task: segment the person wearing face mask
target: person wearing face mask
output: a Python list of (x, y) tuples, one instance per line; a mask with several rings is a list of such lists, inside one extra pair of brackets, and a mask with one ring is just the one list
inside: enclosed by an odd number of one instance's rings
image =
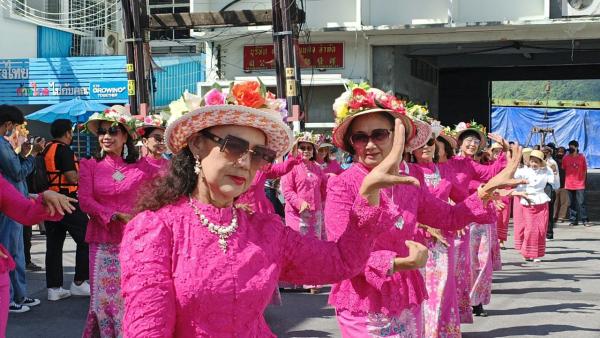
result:
[(312, 236), (304, 236), (293, 229), (285, 226), (277, 215), (258, 211), (252, 213), (245, 209), (236, 207), (236, 199), (250, 187), (256, 171), (288, 152), (294, 141), (292, 132), (283, 121), (276, 100), (265, 94), (259, 82), (241, 82), (233, 85), (228, 96), (212, 94), (210, 101), (205, 97), (201, 106), (173, 121), (166, 130), (167, 147), (175, 154), (167, 175), (153, 182), (152, 187), (139, 198), (138, 210), (142, 210), (127, 226), (120, 255), (122, 264), (122, 288), (125, 305), (123, 324), (124, 337), (230, 337), (253, 338), (275, 337), (266, 323), (263, 313), (279, 280), (300, 284), (326, 284), (350, 277), (358, 273), (364, 266), (377, 233), (392, 227), (394, 214), (389, 210), (379, 190), (403, 181), (392, 169), (397, 168), (398, 154), (393, 154), (362, 181), (360, 193), (354, 195), (349, 220), (340, 220), (348, 230), (335, 242), (321, 241)]
[(125, 225), (133, 216), (134, 205), (138, 194), (144, 183), (148, 182), (157, 174), (159, 169), (140, 159), (133, 142), (137, 136), (136, 131), (140, 123), (131, 116), (125, 107), (116, 105), (100, 113), (93, 114), (86, 123), (86, 129), (98, 137), (99, 149), (94, 158), (81, 161), (78, 195), (81, 209), (89, 215), (89, 220), (85, 239), (89, 246), (89, 259), (91, 296), (87, 320), (82, 337), (120, 337), (122, 333), (122, 299), (120, 291), (120, 262), (118, 256)]
[[(417, 177), (425, 176), (419, 168), (400, 161), (394, 171), (401, 173), (406, 180), (404, 184), (385, 189), (385, 197), (398, 213), (394, 228), (379, 233), (366, 266), (361, 273), (332, 287), (329, 302), (336, 310), (336, 316), (343, 337), (381, 337), (393, 335), (403, 337), (423, 337), (423, 324), (422, 303), (428, 297), (425, 283), (419, 269), (425, 266), (428, 256), (426, 247), (415, 241), (415, 230), (418, 223), (446, 230), (458, 230), (473, 221), (486, 222), (490, 216), (487, 208), (488, 194), (500, 185), (513, 184), (512, 176), (520, 158), (515, 158), (505, 170), (463, 201), (453, 206), (435, 197)], [(325, 222), (329, 240), (337, 240), (345, 230), (344, 224), (349, 217), (353, 203), (350, 198), (359, 189), (357, 184), (389, 155), (401, 156), (405, 149), (395, 150), (396, 139), (407, 140), (408, 149), (416, 149), (426, 144), (432, 135), (429, 125), (416, 125), (405, 113), (403, 102), (392, 95), (364, 84), (353, 86), (336, 100), (333, 106), (336, 117), (336, 126), (333, 133), (334, 144), (339, 148), (355, 155), (356, 163), (341, 174), (329, 179), (325, 211)], [(520, 150), (514, 153), (519, 156)]]
[[(293, 156), (300, 156), (302, 161), (294, 166), (292, 170), (281, 178), (281, 183), (284, 199), (285, 197), (285, 224), (303, 235), (308, 235), (313, 236), (319, 239), (324, 238), (323, 219), (323, 209), (327, 186), (327, 177), (319, 165), (316, 163), (318, 138), (310, 132), (305, 132), (297, 136), (296, 142), (292, 150)], [(310, 289), (311, 293), (318, 293), (320, 287), (308, 285), (304, 287)]]
[(515, 242), (523, 243), (518, 247), (514, 248), (519, 250), (526, 261), (540, 262), (542, 257), (545, 255), (546, 235), (548, 223), (548, 202), (550, 202), (550, 197), (546, 194), (544, 190), (547, 184), (553, 184), (554, 180), (554, 175), (551, 169), (546, 165), (544, 153), (538, 150), (534, 150), (530, 153), (529, 160), (529, 166), (518, 169), (515, 174), (515, 178), (520, 178), (528, 181), (524, 188), (527, 198), (520, 198), (519, 202), (523, 206), (521, 220), (514, 220), (523, 224), (515, 224), (515, 228), (520, 228), (524, 230), (515, 233)]
[(568, 143), (569, 149), (569, 154), (563, 157), (562, 163), (562, 167), (565, 171), (565, 188), (568, 192), (570, 201), (569, 212), (569, 216), (570, 226), (575, 226), (582, 222), (584, 226), (590, 226), (588, 220), (585, 202), (585, 187), (587, 175), (587, 164), (585, 156), (579, 152), (579, 143), (575, 140), (573, 140)]
[(559, 175), (560, 183), (559, 188), (556, 192), (556, 198), (554, 208), (554, 212), (553, 217), (555, 222), (558, 221), (565, 221), (569, 218), (567, 218), (569, 206), (569, 196), (568, 192), (565, 188), (565, 171), (562, 166), (562, 161), (566, 153), (566, 148), (561, 146), (556, 149), (556, 159)]
[(144, 118), (142, 127), (138, 129), (138, 133), (141, 137), (142, 144), (146, 154), (143, 159), (160, 170), (166, 170), (169, 162), (164, 156), (166, 149), (164, 141), (164, 132), (165, 130), (164, 121), (160, 115), (149, 115)]
[[(76, 211), (57, 222), (46, 222), (46, 279), (48, 300), (55, 301), (72, 296), (90, 296), (89, 275), (89, 248), (85, 240), (88, 217), (76, 203)], [(70, 146), (73, 140), (72, 121), (65, 119), (58, 119), (51, 123), (50, 130), (53, 140), (49, 142), (43, 152), (45, 165), (48, 176), (49, 189), (76, 198), (78, 189), (79, 177), (79, 161)], [(76, 243), (75, 275), (69, 290), (63, 289), (63, 245), (68, 232)]]
[[(30, 152), (17, 154), (6, 138), (11, 136), (17, 126), (25, 122), (23, 114), (17, 107), (6, 105), (0, 105), (0, 174), (9, 182), (24, 196), (28, 195), (26, 180), (27, 176), (34, 170), (34, 158), (42, 149), (38, 143), (33, 143)], [(16, 269), (10, 272), (10, 299), (9, 312), (14, 313), (28, 312), (31, 307), (41, 304), (39, 300), (27, 296), (27, 282), (25, 268), (23, 232), (23, 226), (4, 214), (0, 212), (0, 243), (6, 247), (16, 264)]]

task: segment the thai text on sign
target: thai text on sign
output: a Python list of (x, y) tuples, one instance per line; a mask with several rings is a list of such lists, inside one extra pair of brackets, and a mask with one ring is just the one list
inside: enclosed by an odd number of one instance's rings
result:
[[(307, 44), (299, 44), (297, 47), (299, 56), (300, 68), (344, 68), (344, 56), (343, 43), (309, 43)], [(274, 59), (274, 49), (273, 45), (253, 45), (251, 46), (244, 46), (243, 55), (243, 66), (244, 70), (256, 70), (273, 69), (275, 64)]]

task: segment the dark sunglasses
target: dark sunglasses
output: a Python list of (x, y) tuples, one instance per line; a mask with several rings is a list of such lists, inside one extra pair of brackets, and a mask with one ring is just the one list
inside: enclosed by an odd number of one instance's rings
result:
[(164, 143), (164, 139), (165, 140), (163, 136), (156, 134), (152, 135), (150, 135), (149, 138), (153, 138), (156, 142), (160, 143)]
[(100, 136), (108, 134), (111, 136), (115, 136), (119, 134), (121, 130), (119, 126), (112, 126), (107, 129), (100, 127), (97, 130), (97, 135)]
[(366, 146), (370, 140), (376, 143), (381, 143), (389, 139), (391, 134), (392, 130), (386, 129), (374, 129), (370, 135), (366, 134), (367, 133), (360, 132), (353, 134), (350, 138), (350, 143), (354, 146), (360, 146), (358, 147)]
[(302, 151), (313, 151), (313, 147), (308, 145), (301, 145), (303, 146), (299, 146), (298, 149)]
[(205, 137), (220, 145), (220, 151), (225, 152), (237, 160), (247, 153), (250, 153), (251, 166), (254, 168), (260, 168), (268, 164), (273, 163), (276, 157), (276, 152), (265, 147), (260, 146), (256, 146), (252, 149), (249, 148), (249, 142), (240, 138), (234, 136), (228, 135), (224, 138), (222, 138), (209, 132), (209, 131), (204, 130), (200, 133)]
[(428, 140), (426, 144), (426, 146), (433, 146), (435, 143), (435, 139), (432, 138)]

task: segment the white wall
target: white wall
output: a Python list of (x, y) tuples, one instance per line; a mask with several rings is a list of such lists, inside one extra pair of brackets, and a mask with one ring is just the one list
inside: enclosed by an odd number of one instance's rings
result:
[(461, 0), (457, 2), (458, 4), (457, 13), (453, 13), (454, 21), (460, 23), (480, 22), (501, 21), (509, 20), (514, 21), (525, 20), (533, 18), (543, 19), (546, 15), (545, 7), (548, 0), (504, 0), (500, 1), (494, 0)]
[(30, 23), (10, 18), (6, 9), (0, 7), (0, 29), (2, 33), (0, 35), (0, 58), (24, 58), (37, 57), (37, 26)]

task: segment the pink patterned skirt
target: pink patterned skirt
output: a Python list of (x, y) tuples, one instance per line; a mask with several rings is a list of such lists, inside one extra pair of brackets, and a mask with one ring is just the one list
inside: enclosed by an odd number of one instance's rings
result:
[(91, 297), (86, 325), (83, 334), (83, 338), (92, 337), (111, 338), (122, 337), (123, 333), (122, 322), (124, 304), (122, 299), (120, 283), (120, 267), (119, 254), (120, 246), (116, 244), (101, 244), (91, 243), (89, 247)]
[(461, 337), (460, 328), (460, 320), (457, 299), (457, 294), (455, 278), (456, 260), (454, 241), (454, 236), (446, 235), (445, 238), (450, 245), (447, 247), (438, 241), (431, 239), (427, 239), (427, 246), (429, 250), (429, 256), (427, 264), (424, 270), (424, 274), (428, 295), (428, 299), (423, 302), (424, 337), (443, 337), (448, 338)]
[(473, 323), (473, 319), (470, 296), (470, 292), (472, 283), (471, 271), (470, 238), (470, 227), (464, 228), (465, 234), (461, 236), (457, 235), (454, 242), (456, 259), (455, 270), (456, 296), (458, 305), (460, 322), (463, 323)]
[(370, 313), (366, 315), (362, 315), (354, 314), (348, 311), (336, 311), (336, 316), (343, 338), (374, 337), (372, 338), (382, 337), (405, 338), (419, 338), (424, 337), (423, 332), (422, 311), (420, 306), (412, 306), (404, 310), (398, 315), (394, 316), (390, 316), (379, 313)]
[(524, 258), (530, 259), (542, 257), (545, 255), (546, 241), (546, 233), (548, 225), (548, 216), (549, 212), (548, 203), (538, 205), (526, 206), (523, 207), (524, 230), (523, 233), (523, 242), (520, 251)]
[(471, 265), (472, 282), (470, 296), (472, 306), (480, 304), (484, 305), (489, 304), (491, 297), (492, 276), (493, 268), (493, 256), (492, 252), (493, 238), (491, 233), (492, 229), (492, 225), (488, 224), (472, 224), (470, 229)]

